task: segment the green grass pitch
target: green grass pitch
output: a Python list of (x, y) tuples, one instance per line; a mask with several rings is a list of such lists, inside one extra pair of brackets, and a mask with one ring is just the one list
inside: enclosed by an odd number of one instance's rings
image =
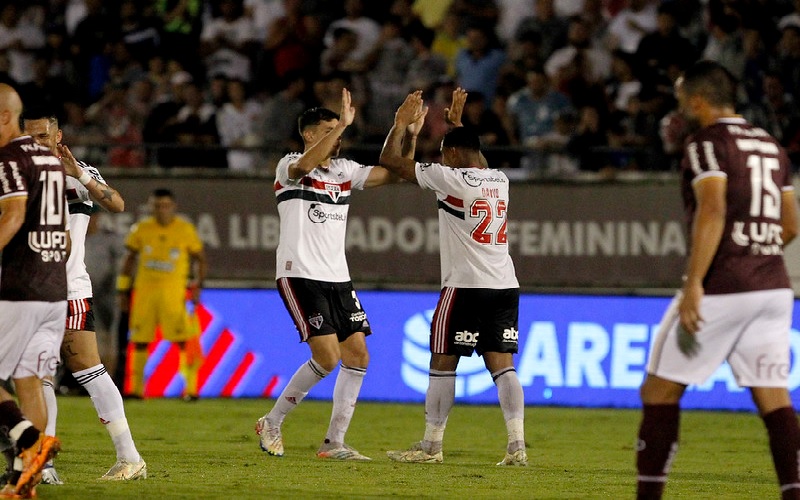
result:
[[(148, 464), (148, 479), (127, 483), (108, 483), (96, 481), (115, 461), (113, 446), (87, 397), (59, 397), (59, 433), (64, 447), (56, 462), (65, 486), (38, 486), (39, 499), (109, 499), (233, 498), (305, 499), (364, 498), (507, 499), (618, 499), (634, 497), (635, 475), (633, 445), (639, 419), (638, 410), (526, 408), (526, 434), (530, 464), (527, 468), (501, 468), (494, 465), (504, 455), (505, 431), (499, 407), (458, 405), (451, 412), (445, 438), (443, 464), (397, 464), (386, 459), (385, 450), (405, 448), (420, 438), (424, 427), (422, 406), (360, 402), (347, 437), (348, 443), (374, 459), (366, 464), (320, 460), (314, 455), (328, 425), (330, 402), (305, 400), (288, 418), (283, 428), (286, 454), (283, 458), (270, 457), (259, 449), (254, 422), (272, 406), (271, 400), (202, 400), (192, 403), (169, 399), (126, 402), (127, 416), (139, 449)], [(763, 427), (757, 415), (743, 413), (684, 412), (681, 445), (668, 485), (666, 498), (709, 499), (780, 498)]]

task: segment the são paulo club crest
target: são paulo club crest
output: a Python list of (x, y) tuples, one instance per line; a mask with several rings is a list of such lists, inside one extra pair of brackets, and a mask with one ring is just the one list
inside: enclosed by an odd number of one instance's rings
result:
[(325, 183), (325, 189), (330, 197), (334, 202), (338, 202), (341, 192), (341, 186), (337, 184), (333, 184)]
[(316, 329), (319, 330), (323, 323), (323, 316), (319, 313), (316, 314), (308, 318), (309, 323)]

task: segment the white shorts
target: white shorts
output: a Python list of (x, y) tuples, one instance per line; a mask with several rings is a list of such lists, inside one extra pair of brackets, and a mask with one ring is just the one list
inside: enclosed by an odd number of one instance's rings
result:
[(35, 376), (39, 378), (55, 375), (57, 365), (60, 360), (60, 347), (63, 340), (67, 301), (53, 302), (25, 301), (0, 301), (0, 375), (0, 380), (5, 380), (10, 377), (21, 378)]
[(794, 293), (790, 288), (760, 291), (704, 296), (700, 306), (700, 313), (704, 320), (696, 335), (697, 349), (693, 355), (684, 354), (679, 347), (679, 326), (678, 304), (681, 292), (675, 297), (666, 311), (652, 345), (647, 372), (661, 378), (686, 385), (701, 384), (710, 377), (726, 359), (740, 387), (787, 387), (790, 364), (790, 332)]

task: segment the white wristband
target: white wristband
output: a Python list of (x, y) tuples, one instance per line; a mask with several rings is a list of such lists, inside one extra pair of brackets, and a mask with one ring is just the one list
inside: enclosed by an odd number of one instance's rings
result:
[(92, 180), (92, 176), (86, 172), (84, 170), (81, 175), (77, 178), (79, 182), (85, 186), (86, 185)]

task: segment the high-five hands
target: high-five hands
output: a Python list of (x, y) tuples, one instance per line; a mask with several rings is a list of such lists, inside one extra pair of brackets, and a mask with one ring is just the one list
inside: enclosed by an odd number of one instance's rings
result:
[(422, 92), (418, 90), (408, 95), (396, 112), (395, 117), (395, 122), (396, 126), (407, 130), (411, 128), (421, 127), (428, 110), (428, 108), (423, 105)]
[(340, 121), (344, 126), (348, 126), (352, 124), (354, 120), (355, 116), (355, 109), (352, 105), (352, 100), (350, 92), (346, 88), (342, 88), (342, 105), (340, 115)]
[[(422, 112), (415, 121), (409, 124), (406, 129), (409, 134), (416, 136), (421, 132), (426, 117), (428, 112), (429, 107), (422, 105)], [(421, 91), (417, 91), (419, 94), (421, 99)]]
[(459, 86), (453, 91), (451, 104), (449, 108), (445, 108), (445, 119), (446, 123), (457, 128), (463, 126), (461, 119), (466, 101), (467, 96), (467, 92)]

